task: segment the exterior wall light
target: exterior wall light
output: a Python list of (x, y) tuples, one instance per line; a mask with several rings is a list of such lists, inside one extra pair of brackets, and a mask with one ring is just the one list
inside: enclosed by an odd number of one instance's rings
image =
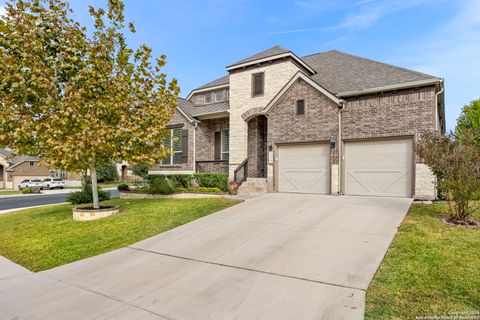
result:
[(332, 149), (334, 149), (336, 145), (336, 136), (332, 135), (330, 138), (330, 145)]

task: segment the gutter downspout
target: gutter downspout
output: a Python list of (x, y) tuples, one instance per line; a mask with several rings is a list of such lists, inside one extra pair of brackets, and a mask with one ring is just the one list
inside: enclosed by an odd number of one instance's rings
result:
[(438, 131), (438, 124), (440, 124), (441, 125), (439, 117), (438, 106), (438, 99), (439, 95), (443, 93), (444, 91), (443, 79), (439, 82), (440, 86), (440, 90), (435, 94), (435, 131)]
[(342, 169), (343, 155), (342, 151), (343, 147), (342, 138), (342, 112), (344, 111), (346, 102), (345, 100), (340, 100), (340, 104), (339, 102), (340, 107), (338, 113), (338, 136), (337, 140), (338, 156), (338, 195), (342, 194)]
[(193, 172), (196, 173), (196, 130), (198, 126), (198, 122), (196, 121), (194, 122), (193, 135), (193, 144), (192, 142), (193, 148), (193, 154), (192, 158), (193, 166)]

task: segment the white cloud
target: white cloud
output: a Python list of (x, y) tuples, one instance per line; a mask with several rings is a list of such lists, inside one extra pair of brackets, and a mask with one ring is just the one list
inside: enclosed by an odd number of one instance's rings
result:
[(5, 14), (6, 16), (6, 10), (4, 6), (0, 6), (0, 17), (4, 16)]
[(480, 10), (480, 0), (458, 1), (458, 11), (452, 13), (452, 18), (432, 32), (428, 33), (411, 43), (404, 43), (401, 50), (397, 52), (398, 57), (391, 57), (390, 62), (404, 65), (410, 68), (445, 78), (446, 109), (447, 127), (453, 130), (457, 118), (463, 105), (467, 104), (472, 100), (480, 98), (479, 82), (480, 68), (480, 43), (479, 39), (480, 31), (480, 18), (478, 14)]
[[(270, 32), (264, 34), (267, 35), (311, 32), (320, 31), (349, 31), (371, 27), (378, 21), (383, 18), (396, 12), (404, 10), (420, 5), (433, 0), (412, 0), (408, 1), (400, 0), (361, 0), (349, 7), (355, 10), (351, 10), (342, 21), (337, 24), (332, 26), (305, 28), (294, 29)], [(327, 10), (334, 9), (335, 5), (336, 4), (329, 2), (320, 3), (315, 1), (302, 1), (295, 1), (296, 5), (307, 9), (318, 10)], [(337, 9), (341, 6), (337, 5)]]

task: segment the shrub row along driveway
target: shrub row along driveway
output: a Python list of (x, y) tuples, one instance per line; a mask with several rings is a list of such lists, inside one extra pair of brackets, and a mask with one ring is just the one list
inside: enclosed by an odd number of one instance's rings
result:
[(97, 318), (101, 316), (114, 316), (118, 319), (363, 319), (365, 292), (411, 202), (411, 199), (347, 197), (289, 194), (267, 194), (213, 214), (126, 248), (36, 274), (2, 281), (0, 285), (0, 318), (19, 316), (38, 318), (47, 315), (63, 319), (67, 309), (69, 317)]

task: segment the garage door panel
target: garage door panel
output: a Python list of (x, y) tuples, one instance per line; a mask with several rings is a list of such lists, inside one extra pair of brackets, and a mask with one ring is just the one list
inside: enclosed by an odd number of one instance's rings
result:
[(325, 144), (316, 144), (314, 145), (302, 145), (280, 146), (279, 149), (279, 192), (285, 192), (314, 193), (329, 194), (329, 147)]
[(359, 142), (347, 142), (345, 145), (345, 193), (352, 195), (365, 195), (384, 196), (409, 197), (411, 193), (412, 143), (410, 139), (402, 139), (400, 140), (390, 140)]

